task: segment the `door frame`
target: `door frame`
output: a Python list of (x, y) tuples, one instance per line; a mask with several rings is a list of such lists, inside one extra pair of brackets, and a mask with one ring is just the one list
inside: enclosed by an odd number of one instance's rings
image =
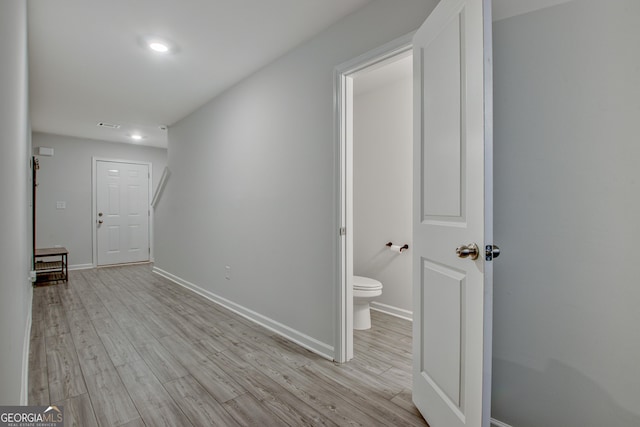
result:
[(334, 360), (340, 363), (345, 363), (353, 358), (353, 291), (348, 278), (353, 276), (353, 205), (353, 128), (353, 76), (358, 72), (412, 50), (414, 31), (337, 66), (334, 70), (334, 138), (337, 152), (335, 169), (337, 177), (337, 194), (338, 254), (336, 274), (335, 325)]
[(147, 162), (134, 160), (116, 159), (93, 156), (92, 159), (92, 202), (91, 213), (92, 235), (92, 260), (93, 268), (98, 268), (97, 251), (97, 229), (96, 225), (97, 211), (97, 162), (102, 161), (107, 162), (133, 164), (140, 165), (144, 165), (148, 166), (148, 190), (149, 198), (148, 202), (149, 218), (149, 261), (154, 262), (153, 227), (154, 210), (151, 205), (153, 175), (151, 162)]

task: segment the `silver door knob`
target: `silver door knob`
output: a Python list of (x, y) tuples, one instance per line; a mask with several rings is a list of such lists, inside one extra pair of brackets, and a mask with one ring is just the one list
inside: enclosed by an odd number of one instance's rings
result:
[(463, 258), (469, 258), (473, 260), (477, 259), (479, 255), (479, 251), (478, 247), (475, 243), (471, 243), (467, 245), (462, 245), (456, 248), (456, 253), (458, 257)]
[(103, 221), (101, 218), (99, 221), (98, 219), (98, 224), (102, 224), (103, 222)]

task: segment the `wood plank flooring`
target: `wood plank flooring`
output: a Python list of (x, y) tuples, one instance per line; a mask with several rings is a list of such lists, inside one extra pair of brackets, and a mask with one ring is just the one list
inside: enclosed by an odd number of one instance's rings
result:
[(70, 272), (68, 283), (35, 288), (29, 362), (29, 405), (64, 405), (66, 426), (172, 426), (427, 426), (411, 401), (411, 326), (409, 322), (372, 311), (373, 329), (355, 332), (355, 359), (343, 365), (332, 363), (265, 329), (151, 272), (150, 264)]

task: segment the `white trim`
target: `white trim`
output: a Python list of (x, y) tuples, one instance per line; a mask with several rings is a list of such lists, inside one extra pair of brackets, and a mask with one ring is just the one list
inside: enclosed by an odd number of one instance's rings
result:
[(337, 66), (334, 71), (334, 137), (336, 150), (335, 169), (337, 176), (337, 186), (336, 193), (338, 210), (336, 211), (338, 227), (346, 229), (346, 233), (338, 238), (338, 264), (336, 282), (336, 316), (335, 361), (343, 363), (353, 358), (353, 296), (351, 282), (353, 274), (353, 242), (352, 173), (352, 158), (353, 146), (351, 125), (352, 121), (352, 90), (353, 76), (358, 72), (386, 61), (412, 49), (413, 32), (394, 40)]
[[(95, 226), (95, 218), (97, 218), (97, 163), (98, 161), (144, 165), (148, 165), (148, 188), (149, 202), (152, 194), (153, 186), (153, 166), (152, 162), (147, 162), (134, 160), (114, 159), (93, 156), (92, 159), (92, 206), (91, 210), (92, 238), (92, 267), (97, 269), (97, 230)], [(154, 239), (153, 230), (154, 210), (149, 203), (148, 207), (149, 211), (149, 261), (154, 262)]]
[[(493, 53), (492, 0), (483, 0), (483, 46), (484, 128), (484, 233), (485, 241), (483, 245), (494, 245), (493, 207), (494, 193), (493, 168)], [(484, 262), (484, 269), (483, 335), (482, 412), (483, 425), (486, 425), (486, 420), (491, 414), (493, 328), (493, 279), (494, 275), (492, 262)]]
[(20, 404), (23, 406), (28, 405), (28, 395), (29, 385), (28, 381), (29, 377), (29, 362), (30, 344), (32, 321), (32, 314), (33, 294), (32, 283), (29, 279), (28, 286), (31, 288), (29, 293), (30, 299), (28, 306), (27, 319), (25, 326), (23, 348), (21, 383)]
[(490, 421), (492, 426), (495, 427), (512, 427), (510, 425), (500, 421), (493, 418), (491, 418)]
[(204, 297), (213, 302), (257, 324), (290, 340), (328, 360), (334, 360), (334, 348), (309, 336), (267, 317), (202, 288), (179, 277), (165, 271), (154, 266), (152, 272), (157, 274)]
[(413, 312), (411, 311), (392, 306), (375, 301), (370, 302), (370, 308), (377, 311), (396, 317), (400, 318), (405, 320), (412, 321), (413, 316)]
[(90, 269), (94, 268), (94, 264), (90, 263), (86, 264), (83, 264), (69, 265), (68, 268), (69, 271), (77, 270), (81, 270)]
[(347, 214), (352, 211), (351, 199), (352, 180), (347, 172), (351, 169), (348, 165), (351, 161), (351, 132), (346, 128), (345, 123), (351, 123), (352, 108), (346, 101), (351, 100), (353, 91), (352, 78), (348, 76), (340, 69), (336, 69), (334, 95), (336, 99), (335, 105), (336, 141), (338, 141), (338, 191), (338, 205), (339, 240), (336, 281), (337, 285), (336, 311), (337, 317), (336, 327), (335, 360), (341, 363), (346, 362), (353, 358), (353, 296), (352, 287), (348, 278), (352, 276), (352, 246), (353, 242), (351, 229), (352, 225), (351, 221), (352, 217)]

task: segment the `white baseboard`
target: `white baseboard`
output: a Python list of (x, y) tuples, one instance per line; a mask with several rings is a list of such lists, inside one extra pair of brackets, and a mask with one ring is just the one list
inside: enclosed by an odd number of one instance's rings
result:
[(370, 302), (370, 308), (374, 310), (378, 311), (406, 320), (412, 321), (412, 315), (413, 315), (412, 311), (407, 310), (388, 305), (384, 304), (374, 301)]
[(511, 427), (511, 426), (507, 424), (497, 420), (493, 418), (491, 418), (491, 426), (494, 427)]
[(79, 270), (90, 269), (94, 268), (94, 265), (91, 263), (87, 264), (82, 264), (70, 265), (68, 266), (68, 270), (72, 271), (73, 270)]
[(20, 401), (20, 405), (28, 405), (28, 394), (29, 386), (28, 382), (29, 376), (29, 363), (30, 343), (32, 320), (32, 311), (33, 297), (32, 284), (29, 280), (28, 286), (30, 287), (27, 316), (24, 333), (22, 365), (21, 386)]
[(154, 266), (151, 271), (169, 280), (192, 291), (229, 310), (244, 317), (265, 328), (272, 331), (329, 360), (334, 360), (334, 347), (319, 341), (314, 338), (300, 332), (285, 325), (213, 293), (183, 279)]

